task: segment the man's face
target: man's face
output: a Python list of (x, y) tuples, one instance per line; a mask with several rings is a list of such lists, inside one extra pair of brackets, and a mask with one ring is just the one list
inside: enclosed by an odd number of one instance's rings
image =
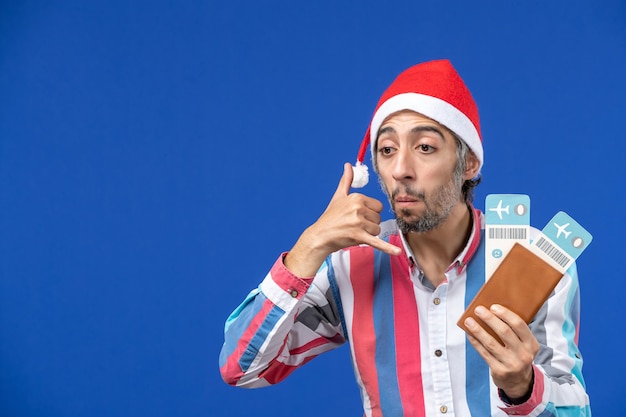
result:
[(434, 229), (446, 219), (455, 205), (461, 204), (462, 186), (464, 179), (462, 172), (457, 172), (457, 147), (456, 140), (446, 128), (432, 120), (412, 111), (402, 111), (392, 115), (383, 122), (378, 135), (376, 159), (380, 182), (388, 197), (400, 228), (404, 233), (413, 232), (426, 232)]

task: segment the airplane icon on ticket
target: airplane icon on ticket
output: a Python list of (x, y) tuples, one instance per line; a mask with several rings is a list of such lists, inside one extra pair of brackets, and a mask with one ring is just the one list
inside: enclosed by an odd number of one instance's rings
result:
[(498, 205), (494, 208), (489, 208), (489, 211), (492, 211), (497, 213), (500, 220), (502, 220), (502, 214), (503, 212), (507, 214), (508, 216), (509, 212), (509, 205), (503, 208), (502, 205), (502, 200), (499, 200), (499, 201)]
[(555, 222), (553, 224), (557, 229), (557, 234), (556, 238), (558, 239), (562, 233), (563, 234), (564, 234), (566, 239), (568, 238), (571, 233), (571, 231), (566, 231), (567, 227), (571, 224), (570, 223), (566, 223), (562, 225), (560, 225)]

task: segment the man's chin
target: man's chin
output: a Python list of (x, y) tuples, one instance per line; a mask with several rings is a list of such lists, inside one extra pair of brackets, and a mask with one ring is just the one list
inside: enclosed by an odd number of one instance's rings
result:
[(428, 232), (437, 228), (445, 219), (445, 217), (437, 216), (432, 213), (419, 216), (414, 214), (408, 215), (401, 213), (396, 216), (396, 222), (399, 228), (403, 233), (407, 233), (411, 232), (416, 233), (421, 233)]
[(412, 223), (419, 222), (423, 216), (422, 212), (418, 213), (413, 209), (399, 209), (401, 210), (395, 211), (395, 215), (396, 219), (399, 219), (406, 223)]
[(413, 224), (418, 223), (420, 222), (420, 218), (417, 216), (396, 216), (396, 221), (407, 224)]

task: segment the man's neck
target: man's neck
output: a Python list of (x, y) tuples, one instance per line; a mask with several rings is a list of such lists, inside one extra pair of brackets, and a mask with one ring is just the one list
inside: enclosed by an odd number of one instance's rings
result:
[(405, 237), (420, 267), (436, 288), (444, 278), (443, 274), (453, 261), (465, 247), (471, 233), (472, 221), (472, 215), (468, 206), (465, 202), (459, 202), (453, 209), (445, 221), (436, 228), (430, 231), (418, 233), (410, 232)]

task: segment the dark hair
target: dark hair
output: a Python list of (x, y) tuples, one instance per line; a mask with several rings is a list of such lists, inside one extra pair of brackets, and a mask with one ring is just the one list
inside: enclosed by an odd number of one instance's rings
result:
[[(455, 175), (462, 176), (466, 169), (468, 158), (469, 156), (474, 154), (467, 144), (454, 133), (450, 131), (452, 135), (456, 140), (457, 148), (457, 164), (455, 170)], [(462, 186), (462, 192), (465, 202), (469, 203), (473, 202), (474, 196), (474, 190), (481, 181), (483, 176), (479, 173), (476, 177), (465, 181)]]

